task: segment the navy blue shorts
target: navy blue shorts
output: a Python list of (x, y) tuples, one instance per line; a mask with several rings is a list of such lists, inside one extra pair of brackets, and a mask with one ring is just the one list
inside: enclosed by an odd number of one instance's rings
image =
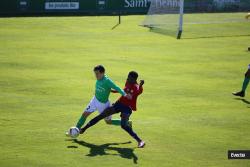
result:
[(132, 113), (132, 112), (131, 108), (119, 102), (115, 102), (117, 103), (114, 103), (112, 107), (114, 107), (115, 110), (118, 114), (120, 111), (121, 114), (125, 114), (129, 117)]

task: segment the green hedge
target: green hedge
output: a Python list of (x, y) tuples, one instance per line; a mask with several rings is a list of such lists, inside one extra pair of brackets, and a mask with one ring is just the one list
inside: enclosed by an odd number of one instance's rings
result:
[[(119, 14), (117, 13), (126, 14), (146, 14), (150, 5), (150, 0), (0, 0), (0, 15), (22, 15), (26, 14), (29, 15), (33, 14), (40, 15), (45, 14), (49, 15), (56, 14), (74, 14), (85, 15), (89, 14), (93, 15), (112, 14)], [(223, 5), (218, 4), (220, 3), (214, 3), (219, 0), (185, 0), (185, 12), (195, 13), (196, 12), (231, 12), (250, 11), (250, 0), (241, 0), (239, 4), (232, 3), (240, 0), (225, 0), (229, 1)]]

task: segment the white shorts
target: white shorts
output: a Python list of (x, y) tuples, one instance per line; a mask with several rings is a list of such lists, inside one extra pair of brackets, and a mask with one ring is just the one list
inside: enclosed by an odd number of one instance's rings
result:
[[(107, 108), (110, 107), (110, 103), (109, 101), (105, 103), (102, 103), (96, 99), (95, 95), (91, 100), (90, 103), (89, 103), (84, 111), (87, 112), (95, 112), (97, 109), (100, 114)], [(110, 117), (106, 117), (105, 120), (111, 120), (112, 118), (112, 116), (108, 116)]]

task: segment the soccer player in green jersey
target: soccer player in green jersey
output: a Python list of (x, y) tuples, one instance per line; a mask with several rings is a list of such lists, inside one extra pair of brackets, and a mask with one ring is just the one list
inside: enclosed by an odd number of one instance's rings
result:
[[(119, 87), (110, 79), (109, 79), (107, 75), (105, 75), (105, 68), (101, 65), (96, 65), (98, 66), (94, 67), (94, 72), (97, 80), (95, 86), (95, 94), (83, 112), (76, 125), (76, 126), (79, 130), (84, 124), (88, 116), (97, 110), (101, 113), (108, 107), (110, 106), (109, 97), (111, 90), (114, 90), (118, 92), (123, 96), (130, 99), (131, 98), (130, 95), (125, 93), (124, 90)], [(107, 124), (114, 125), (121, 125), (121, 121), (117, 119), (117, 120), (111, 118), (113, 117), (110, 116), (104, 119)], [(66, 135), (69, 136), (68, 132), (66, 132)]]
[(245, 77), (243, 82), (241, 91), (238, 92), (234, 92), (233, 95), (243, 97), (245, 97), (245, 92), (250, 81), (250, 63), (248, 66), (248, 69), (246, 73), (245, 72)]

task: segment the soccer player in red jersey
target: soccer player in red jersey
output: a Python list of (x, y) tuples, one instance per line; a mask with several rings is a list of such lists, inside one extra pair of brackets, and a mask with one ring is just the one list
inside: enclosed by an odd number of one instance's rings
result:
[(142, 80), (141, 79), (140, 84), (137, 83), (138, 73), (134, 71), (130, 71), (128, 75), (127, 81), (125, 85), (124, 91), (129, 95), (130, 95), (130, 98), (126, 97), (121, 97), (110, 107), (106, 109), (99, 115), (94, 118), (84, 127), (80, 130), (81, 134), (85, 132), (88, 128), (94, 125), (101, 120), (107, 117), (116, 113), (120, 113), (121, 119), (121, 128), (123, 129), (133, 137), (138, 143), (138, 147), (141, 148), (145, 146), (145, 142), (141, 140), (133, 130), (131, 126), (128, 125), (129, 118), (132, 113), (132, 111), (136, 111), (136, 106), (137, 98), (143, 91), (143, 87), (144, 81)]

